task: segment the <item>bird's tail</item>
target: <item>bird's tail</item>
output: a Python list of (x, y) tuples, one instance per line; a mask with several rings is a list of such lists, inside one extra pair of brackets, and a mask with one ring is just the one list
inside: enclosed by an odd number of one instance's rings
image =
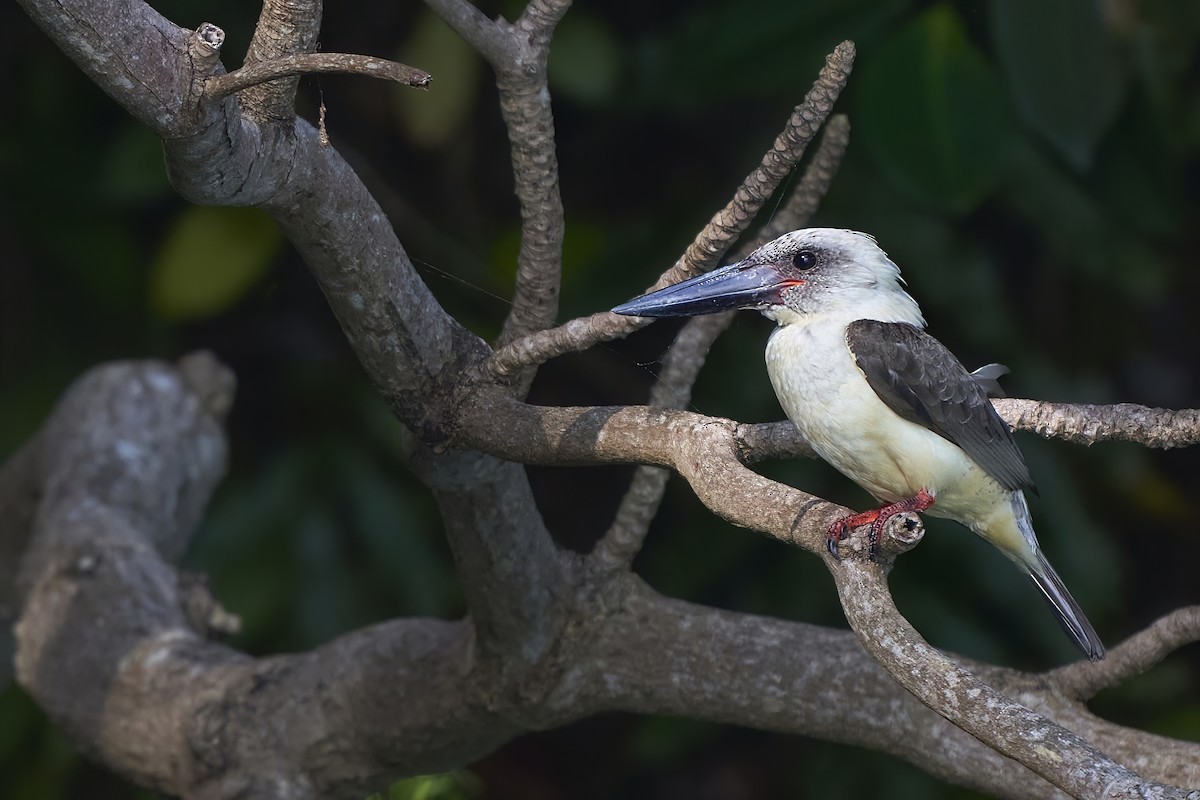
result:
[(1067, 589), (1061, 578), (1049, 563), (1042, 552), (1034, 534), (1028, 511), (1021, 492), (1014, 492), (1012, 496), (1016, 521), (1027, 546), (1021, 554), (1011, 554), (1027, 572), (1029, 576), (1053, 610), (1062, 629), (1092, 662), (1105, 658), (1106, 650), (1098, 635), (1077, 602)]
[(1067, 589), (1058, 575), (1039, 550), (1037, 554), (1038, 563), (1034, 565), (1027, 565), (1029, 576), (1054, 611), (1061, 627), (1091, 661), (1099, 661), (1105, 657), (1105, 647), (1084, 613)]

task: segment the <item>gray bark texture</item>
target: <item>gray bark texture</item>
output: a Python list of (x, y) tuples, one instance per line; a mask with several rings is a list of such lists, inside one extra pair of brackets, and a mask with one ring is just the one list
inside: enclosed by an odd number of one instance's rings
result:
[[(29, 15), (98, 86), (163, 139), (170, 180), (182, 196), (201, 204), (258, 206), (271, 215), (306, 261), (370, 380), (411, 434), (412, 468), (438, 500), (470, 612), (465, 620), (399, 619), (356, 631), (309, 652), (254, 659), (215, 641), (229, 617), (200, 581), (173, 568), (223, 473), (228, 446), (220, 423), (233, 401), (234, 377), (211, 356), (101, 365), (78, 379), (31, 440), (0, 469), (0, 614), (12, 675), (84, 753), (142, 785), (192, 799), (360, 797), (398, 777), (454, 769), (516, 737), (611, 710), (674, 715), (823, 738), (897, 754), (940, 778), (1000, 797), (1200, 797), (1200, 746), (1122, 727), (1089, 713), (1085, 701), (1200, 636), (1200, 607), (1180, 609), (1112, 650), (1108, 660), (1035, 675), (956, 658), (930, 647), (898, 613), (886, 588), (886, 565), (870, 561), (859, 536), (847, 541), (841, 561), (826, 554), (825, 531), (847, 509), (758, 475), (746, 465), (766, 457), (810, 455), (789, 424), (748, 425), (679, 410), (723, 321), (694, 322), (681, 333), (651, 407), (549, 408), (523, 402), (532, 374), (545, 359), (626, 334), (639, 324), (604, 312), (555, 328), (564, 226), (546, 70), (547, 49), (568, 0), (532, 0), (516, 22), (489, 19), (464, 0), (427, 1), (494, 68), (523, 227), (513, 308), (493, 349), (449, 316), (422, 283), (382, 209), (348, 165), (292, 108), (298, 72), (346, 70), (424, 86), (421, 71), (367, 57), (316, 53), (320, 0), (266, 0), (244, 67), (225, 76), (217, 28), (182, 29), (140, 0), (18, 0)], [(831, 571), (853, 633), (724, 611), (662, 596), (629, 571), (663, 491), (665, 469), (679, 473), (714, 514), (814, 553)], [(834, 176), (850, 127), (830, 111), (850, 72), (855, 48), (848, 42), (837, 49), (760, 163), (656, 286), (716, 266), (825, 126), (806, 172), (772, 223), (776, 232), (803, 225)], [(612, 528), (591, 554), (580, 557), (555, 546), (536, 508), (522, 464), (579, 465), (641, 464)], [(1082, 407), (1009, 400), (996, 405), (1013, 426), (1080, 443), (1118, 437), (1158, 448), (1196, 443), (1199, 415), (1129, 406)], [(884, 554), (889, 560), (918, 542), (923, 529), (902, 516), (886, 531)]]

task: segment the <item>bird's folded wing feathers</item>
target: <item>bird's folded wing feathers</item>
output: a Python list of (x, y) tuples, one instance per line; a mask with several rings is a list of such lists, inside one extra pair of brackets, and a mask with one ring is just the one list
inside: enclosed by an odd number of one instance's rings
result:
[(991, 405), (987, 391), (939, 341), (911, 324), (858, 320), (847, 326), (847, 344), (871, 387), (884, 403), (901, 417), (930, 429), (962, 448), (985, 472), (1010, 491), (1033, 487), (1027, 467), (1008, 427)]

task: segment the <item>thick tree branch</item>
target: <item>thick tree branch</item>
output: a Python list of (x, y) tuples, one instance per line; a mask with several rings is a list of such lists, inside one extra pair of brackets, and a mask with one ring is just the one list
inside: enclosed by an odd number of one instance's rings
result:
[(562, 597), (574, 580), (572, 559), (556, 548), (537, 509), (523, 466), (474, 451), (450, 451), (439, 454), (420, 446), (409, 463), (413, 470), (435, 493), (458, 569), (458, 575), (474, 624), (481, 657), (490, 668), (514, 676), (543, 659), (566, 623), (566, 605)]
[[(74, 389), (34, 444), (39, 452), (15, 463), (42, 463), (51, 493), (42, 492), (34, 544), (22, 565), (28, 592), (21, 627), (21, 679), (84, 748), (147, 785), (199, 796), (355, 796), (387, 776), (448, 768), (489, 750), (520, 730), (556, 725), (593, 711), (613, 708), (650, 709), (814, 734), (876, 746), (925, 763), (925, 735), (942, 742), (930, 767), (938, 774), (1007, 797), (1015, 784), (1012, 764), (922, 715), (843, 634), (678, 604), (624, 582), (604, 588), (582, 585), (558, 599), (582, 625), (560, 629), (555, 649), (543, 649), (535, 671), (507, 678), (472, 662), (470, 627), (422, 620), (390, 623), (353, 634), (310, 654), (254, 661), (202, 640), (189, 628), (181, 607), (179, 582), (155, 552), (178, 550), (219, 470), (219, 435), (208, 420), (228, 404), (219, 371), (200, 363), (181, 376), (160, 365), (124, 365), (95, 372)], [(805, 495), (749, 474), (740, 478), (704, 452), (723, 440), (728, 454), (736, 426), (686, 413), (617, 408), (608, 418), (625, 427), (638, 420), (673, 431), (650, 442), (666, 461), (670, 450), (710, 504), (722, 484), (761, 512), (725, 512), (726, 517), (822, 549), (795, 527), (823, 529), (824, 520), (777, 509), (811, 502)], [(623, 451), (615, 431), (588, 430), (595, 408), (535, 413), (557, 459), (579, 459), (588, 440), (608, 459)], [(1129, 761), (1146, 741), (1072, 710), (1084, 736), (1112, 738), (1109, 751)], [(1169, 770), (1200, 762), (1194, 745), (1171, 743), (1172, 760), (1155, 768)], [(863, 724), (848, 725), (835, 709), (859, 708)], [(998, 670), (988, 679), (1019, 685), (1019, 678)], [(878, 607), (868, 603), (868, 624), (879, 624)], [(80, 686), (94, 686), (96, 703), (80, 695)], [(825, 670), (810, 668), (817, 657), (830, 659)], [(831, 702), (830, 692), (846, 694), (847, 704)], [(894, 735), (909, 718), (912, 735)], [(105, 482), (74, 478), (74, 474), (104, 476)], [(722, 654), (735, 651), (744, 658), (727, 662)], [(277, 723), (265, 738), (262, 719)], [(97, 627), (95, 614), (104, 613), (109, 623)], [(874, 569), (843, 562), (846, 570)], [(749, 669), (746, 657), (765, 667)]]
[(62, 4), (53, 0), (17, 0), (30, 17), (85, 74), (131, 114), (164, 136), (168, 136), (181, 127), (180, 111), (187, 103), (192, 90), (191, 67), (185, 62), (191, 32), (174, 24), (141, 0), (79, 0), (72, 4), (71, 13), (63, 13)]
[[(252, 660), (196, 635), (182, 610), (180, 581), (158, 555), (179, 548), (220, 470), (221, 439), (213, 417), (228, 403), (228, 377), (202, 360), (180, 373), (156, 363), (106, 366), (81, 380), (32, 444), (42, 470), (33, 544), (26, 558), (19, 661), (23, 683), (83, 749), (145, 785), (192, 797), (360, 797), (390, 777), (448, 769), (480, 756), (523, 730), (551, 727), (606, 709), (656, 711), (829, 738), (897, 753), (945, 778), (1005, 798), (1032, 793), (1029, 772), (941, 721), (887, 678), (848, 633), (708, 609), (659, 597), (628, 574), (605, 572), (597, 584), (585, 576), (560, 598), (574, 623), (564, 627), (534, 669), (504, 675), (479, 662), (470, 624), (403, 620), (367, 628), (306, 654)], [(1128, 763), (1154, 746), (1153, 775), (1183, 784), (1200, 762), (1198, 745), (1155, 738), (1100, 721), (1054, 694), (1054, 684), (997, 668), (987, 668), (990, 683), (1065, 716), (1084, 738), (1109, 740), (1108, 753)], [(700, 438), (723, 437), (720, 422), (674, 411)], [(558, 435), (562, 458), (585, 432), (575, 423)], [(758, 523), (767, 530), (790, 532), (788, 514), (771, 513)], [(0, 497), (7, 497), (13, 467), (4, 468)], [(681, 458), (698, 451), (697, 444), (677, 445)]]
[[(271, 62), (284, 57), (308, 53), (316, 50), (322, 18), (322, 0), (263, 0), (262, 9), (244, 60), (244, 67), (250, 67), (263, 62)], [(258, 125), (282, 124), (289, 130), (295, 114), (295, 96), (300, 81), (297, 75), (251, 86), (242, 91), (239, 97), (244, 115)]]
[[(448, 316), (418, 277), (391, 225), (364, 185), (334, 149), (322, 146), (313, 128), (299, 119), (263, 127), (242, 116), (235, 100), (214, 101), (199, 95), (182, 104), (159, 134), (173, 134), (165, 143), (168, 170), (177, 189), (188, 198), (204, 204), (261, 206), (275, 219), (305, 259), (372, 382), (399, 417), (422, 442), (435, 444), (446, 439), (445, 425), (464, 375), (489, 352), (484, 344)], [(512, 490), (526, 481), (519, 465), (493, 465), (485, 456), (446, 454), (447, 464), (439, 469), (431, 465), (436, 456), (422, 460), (422, 475), (455, 496), (451, 507), (482, 526), (470, 534), (490, 546), (479, 563), (463, 558), (464, 580), (473, 586), (473, 607), (485, 623), (478, 629), (487, 646), (512, 650), (516, 664), (550, 638), (559, 622), (552, 601), (566, 575), (531, 501), (520, 513), (490, 514), (486, 506), (495, 503), (497, 485)], [(265, 8), (261, 31), (282, 23), (279, 14), (311, 22), (319, 3)], [(190, 86), (206, 77), (184, 49), (174, 54), (175, 79)], [(511, 579), (502, 564), (514, 569), (521, 554), (537, 565), (521, 579), (502, 580), (470, 567), (473, 563)], [(480, 477), (474, 501), (462, 482), (446, 488), (446, 474)], [(468, 529), (450, 517), (446, 525), (452, 538)], [(524, 622), (541, 627), (523, 630), (519, 641), (512, 632)], [(454, 549), (461, 555), (475, 550), (465, 540)], [(76, 21), (84, 34), (94, 26), (85, 18)], [(220, 65), (213, 57), (202, 69), (209, 73)]]
[(845, 615), (867, 651), (913, 695), (972, 736), (1026, 766), (1073, 797), (1141, 797), (1186, 798), (1187, 790), (1145, 779), (1110, 758), (1079, 735), (1060, 726), (1003, 694), (926, 643), (895, 608), (881, 568), (866, 562), (845, 559), (831, 564)]
[[(648, 290), (654, 290), (713, 268), (802, 157), (805, 149), (815, 136), (848, 79), (854, 56), (854, 43), (843, 41), (827, 59), (826, 64), (802, 104), (797, 107), (771, 149), (764, 156), (759, 166), (744, 180), (731, 201), (710, 220), (671, 269), (665, 272)], [(499, 349), (487, 365), (490, 374), (502, 378), (530, 364), (539, 364), (564, 353), (585, 349), (594, 344), (623, 336), (645, 325), (650, 321), (602, 312), (574, 320), (559, 327), (526, 336)]]

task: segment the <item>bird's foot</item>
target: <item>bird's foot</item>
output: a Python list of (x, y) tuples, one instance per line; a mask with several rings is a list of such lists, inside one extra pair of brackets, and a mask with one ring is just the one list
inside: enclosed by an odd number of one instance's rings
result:
[(935, 497), (922, 488), (915, 496), (871, 510), (850, 515), (835, 521), (827, 531), (827, 549), (833, 557), (838, 557), (838, 547), (841, 540), (853, 529), (860, 526), (871, 525), (868, 532), (869, 554), (873, 561), (878, 553), (880, 539), (885, 526), (889, 519), (899, 513), (924, 511), (934, 504)]

